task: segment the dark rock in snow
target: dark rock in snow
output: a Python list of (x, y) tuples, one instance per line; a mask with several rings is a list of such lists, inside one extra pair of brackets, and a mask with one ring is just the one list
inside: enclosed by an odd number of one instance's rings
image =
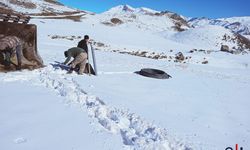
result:
[(208, 63), (207, 59), (206, 61), (203, 61), (202, 64), (208, 64)]
[(224, 52), (230, 52), (229, 47), (230, 46), (225, 45), (221, 45), (221, 49), (220, 50)]
[(122, 21), (118, 18), (112, 18), (110, 21), (114, 24), (122, 24), (124, 22)]
[(181, 61), (183, 61), (185, 59), (184, 55), (180, 52), (178, 52), (175, 56), (176, 60)]

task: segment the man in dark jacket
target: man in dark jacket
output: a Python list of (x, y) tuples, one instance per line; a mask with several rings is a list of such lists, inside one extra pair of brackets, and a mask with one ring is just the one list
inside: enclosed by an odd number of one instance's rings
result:
[(83, 40), (82, 40), (78, 43), (77, 47), (84, 49), (87, 54), (88, 54), (88, 48), (87, 44), (89, 40), (89, 36), (87, 35), (85, 35)]

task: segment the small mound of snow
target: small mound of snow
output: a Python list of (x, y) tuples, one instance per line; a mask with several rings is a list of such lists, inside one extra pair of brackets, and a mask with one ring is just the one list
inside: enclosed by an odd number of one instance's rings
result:
[(16, 138), (14, 141), (14, 143), (19, 144), (26, 143), (27, 141), (27, 139), (22, 137), (18, 137), (20, 138)]

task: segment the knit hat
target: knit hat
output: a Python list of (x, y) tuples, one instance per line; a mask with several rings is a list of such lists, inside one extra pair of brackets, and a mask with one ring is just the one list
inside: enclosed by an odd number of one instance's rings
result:
[(89, 37), (90, 36), (86, 35), (85, 34), (84, 39), (89, 39)]

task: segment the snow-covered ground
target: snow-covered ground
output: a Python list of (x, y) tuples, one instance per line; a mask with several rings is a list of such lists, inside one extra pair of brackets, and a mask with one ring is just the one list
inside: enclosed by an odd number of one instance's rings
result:
[(19, 149), (28, 150), (45, 150), (43, 149), (51, 150), (55, 149), (70, 150), (95, 149), (109, 149), (109, 147), (114, 147), (114, 149), (120, 149), (122, 145), (118, 136), (110, 136), (110, 133), (102, 132), (96, 125), (91, 125), (93, 121), (89, 118), (82, 108), (71, 105), (67, 105), (64, 100), (56, 95), (53, 91), (41, 86), (35, 86), (27, 82), (1, 82), (0, 87), (1, 91), (0, 110), (1, 108), (0, 121), (0, 149), (5, 150), (21, 150)]
[[(45, 20), (35, 19), (30, 21), (38, 25), (38, 49), (47, 66), (39, 70), (4, 73), (0, 73), (0, 89), (2, 94), (0, 102), (0, 149), (14, 150), (19, 149), (76, 149), (145, 149), (188, 150), (192, 149), (215, 150), (224, 149), (237, 143), (247, 149), (249, 147), (250, 133), (248, 113), (250, 113), (249, 107), (250, 71), (250, 58), (248, 54), (233, 55), (228, 53), (218, 52), (214, 43), (205, 46), (201, 39), (194, 45), (189, 41), (177, 40), (183, 38), (189, 40), (195, 32), (193, 40), (206, 38), (203, 29), (194, 32), (188, 31), (181, 33), (160, 33), (150, 30), (143, 30), (136, 28), (132, 25), (124, 25), (113, 27), (103, 25), (94, 17), (88, 17), (79, 22), (74, 22), (67, 20)], [(96, 56), (99, 76), (94, 76), (70, 74), (53, 67), (54, 61), (64, 61), (63, 52), (77, 44), (78, 40), (50, 39), (52, 35), (71, 36), (82, 36), (87, 34), (96, 41), (104, 43), (109, 46), (102, 48), (109, 51), (96, 51)], [(172, 61), (156, 60), (109, 52), (113, 50), (126, 48), (127, 51), (140, 50), (159, 52), (163, 52), (169, 55), (173, 55), (179, 51), (183, 52), (185, 56), (192, 56), (191, 60), (186, 63), (177, 63)], [(143, 77), (133, 73), (147, 67), (162, 69), (174, 77), (167, 80), (160, 80)], [(188, 53), (190, 49), (199, 47), (217, 51), (209, 53), (198, 52)], [(230, 32), (228, 30), (217, 27), (209, 27), (214, 31)], [(208, 59), (208, 64), (196, 63)], [(175, 50), (170, 53), (170, 49)]]

